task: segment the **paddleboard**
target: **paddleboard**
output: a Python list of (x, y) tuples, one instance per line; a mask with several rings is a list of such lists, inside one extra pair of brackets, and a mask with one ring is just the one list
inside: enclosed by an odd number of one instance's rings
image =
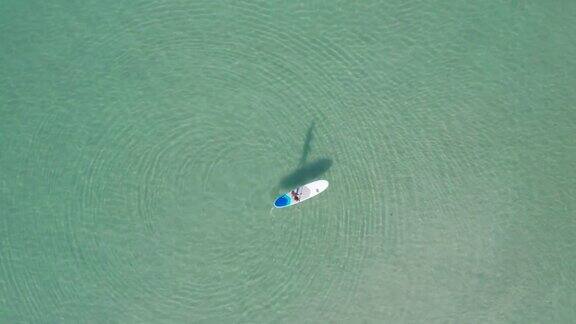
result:
[(313, 182), (312, 182), (294, 189), (276, 198), (274, 202), (274, 207), (279, 208), (289, 207), (290, 206), (295, 205), (311, 198), (319, 194), (328, 188), (329, 182), (325, 180), (318, 180)]

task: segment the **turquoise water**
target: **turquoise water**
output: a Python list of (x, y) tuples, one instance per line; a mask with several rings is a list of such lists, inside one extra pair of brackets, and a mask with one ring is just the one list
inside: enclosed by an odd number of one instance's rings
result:
[[(54, 1), (3, 1), (0, 20), (0, 322), (75, 322), (158, 323), (162, 322), (245, 323), (479, 323), (568, 323), (576, 319), (576, 177), (576, 91), (575, 1), (309, 1), (305, 2), (189, 1)], [(330, 188), (318, 197), (294, 207), (273, 211), (273, 199), (293, 184), (319, 178), (330, 181)]]

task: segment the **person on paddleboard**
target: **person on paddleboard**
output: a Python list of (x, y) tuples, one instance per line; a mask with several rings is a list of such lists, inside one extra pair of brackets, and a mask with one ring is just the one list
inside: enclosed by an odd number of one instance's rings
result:
[(299, 197), (298, 193), (293, 191), (291, 191), (291, 193), (293, 197), (296, 201), (299, 201), (300, 200)]

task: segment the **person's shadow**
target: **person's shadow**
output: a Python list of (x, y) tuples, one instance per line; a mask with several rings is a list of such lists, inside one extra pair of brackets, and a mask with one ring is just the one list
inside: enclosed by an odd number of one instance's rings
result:
[(311, 162), (307, 162), (311, 149), (311, 143), (313, 139), (314, 133), (315, 122), (313, 121), (306, 134), (306, 135), (302, 152), (298, 167), (289, 174), (282, 178), (278, 186), (283, 189), (292, 189), (310, 182), (316, 179), (327, 171), (333, 163), (331, 159), (327, 158), (320, 158)]

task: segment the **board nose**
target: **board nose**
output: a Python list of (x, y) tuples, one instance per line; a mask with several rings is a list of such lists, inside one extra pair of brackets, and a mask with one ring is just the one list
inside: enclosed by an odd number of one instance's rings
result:
[(290, 204), (290, 200), (289, 197), (286, 196), (288, 195), (284, 195), (279, 197), (275, 200), (274, 205), (276, 207), (284, 207)]

